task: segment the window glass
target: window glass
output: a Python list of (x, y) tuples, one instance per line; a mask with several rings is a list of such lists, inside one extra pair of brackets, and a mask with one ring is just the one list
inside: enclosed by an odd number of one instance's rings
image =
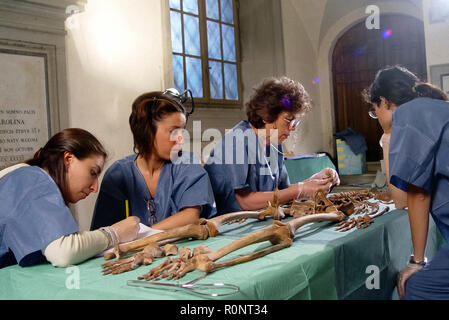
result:
[(183, 0), (183, 11), (186, 12), (192, 13), (196, 15), (198, 15), (198, 1), (196, 0)]
[(199, 18), (186, 14), (184, 14), (184, 25), (185, 49), (185, 53), (191, 55), (200, 56), (201, 54), (200, 36), (199, 31)]
[(233, 24), (234, 22), (233, 5), (233, 1), (231, 0), (221, 0), (221, 20), (226, 23)]
[(201, 59), (198, 58), (186, 57), (186, 64), (187, 84), (187, 88), (191, 90), (194, 97), (199, 98), (203, 98), (202, 77), (202, 66)]
[(224, 71), (225, 93), (225, 98), (229, 100), (237, 100), (239, 99), (238, 95), (237, 76), (237, 69), (235, 64), (231, 64), (225, 63), (224, 66)]
[(222, 67), (222, 63), (214, 61), (209, 61), (210, 83), (211, 98), (214, 99), (222, 99), (224, 98), (223, 93), (223, 84)]
[(235, 42), (234, 27), (222, 24), (223, 48), (223, 59), (229, 61), (234, 62), (236, 61), (235, 46)]
[(208, 56), (209, 58), (221, 60), (222, 59), (221, 50), (220, 24), (212, 21), (207, 21), (208, 47)]

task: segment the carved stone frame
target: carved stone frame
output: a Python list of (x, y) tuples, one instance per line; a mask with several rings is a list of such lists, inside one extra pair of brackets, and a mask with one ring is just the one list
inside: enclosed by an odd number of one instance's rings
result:
[(60, 130), (60, 113), (58, 99), (57, 77), (56, 58), (56, 47), (49, 45), (36, 44), (19, 41), (6, 40), (0, 39), (0, 53), (4, 53), (20, 55), (41, 57), (44, 59), (45, 71), (45, 91), (48, 129), (48, 138), (54, 133)]

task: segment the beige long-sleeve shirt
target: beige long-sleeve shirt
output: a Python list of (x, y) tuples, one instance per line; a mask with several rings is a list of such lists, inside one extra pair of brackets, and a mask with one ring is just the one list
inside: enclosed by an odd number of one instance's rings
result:
[(104, 232), (100, 230), (96, 230), (92, 231), (87, 231), (79, 233), (76, 233), (64, 236), (50, 243), (47, 247), (42, 250), (42, 253), (51, 264), (56, 267), (65, 267), (78, 264), (108, 249), (110, 242), (108, 238)]

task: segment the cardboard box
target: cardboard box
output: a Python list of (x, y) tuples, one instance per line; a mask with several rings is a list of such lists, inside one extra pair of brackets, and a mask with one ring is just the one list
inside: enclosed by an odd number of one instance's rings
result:
[(336, 139), (337, 154), (338, 164), (338, 171), (340, 175), (353, 175), (362, 174), (366, 173), (367, 169), (366, 158), (366, 152), (357, 155), (353, 153), (348, 145), (345, 141), (340, 139)]

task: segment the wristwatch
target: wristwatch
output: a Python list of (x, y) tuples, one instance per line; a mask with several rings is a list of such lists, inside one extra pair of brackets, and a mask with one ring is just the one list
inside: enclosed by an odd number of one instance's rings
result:
[(425, 266), (427, 263), (427, 258), (425, 257), (423, 261), (416, 261), (415, 262), (414, 257), (413, 253), (410, 257), (409, 262), (411, 264), (417, 264), (415, 265)]

